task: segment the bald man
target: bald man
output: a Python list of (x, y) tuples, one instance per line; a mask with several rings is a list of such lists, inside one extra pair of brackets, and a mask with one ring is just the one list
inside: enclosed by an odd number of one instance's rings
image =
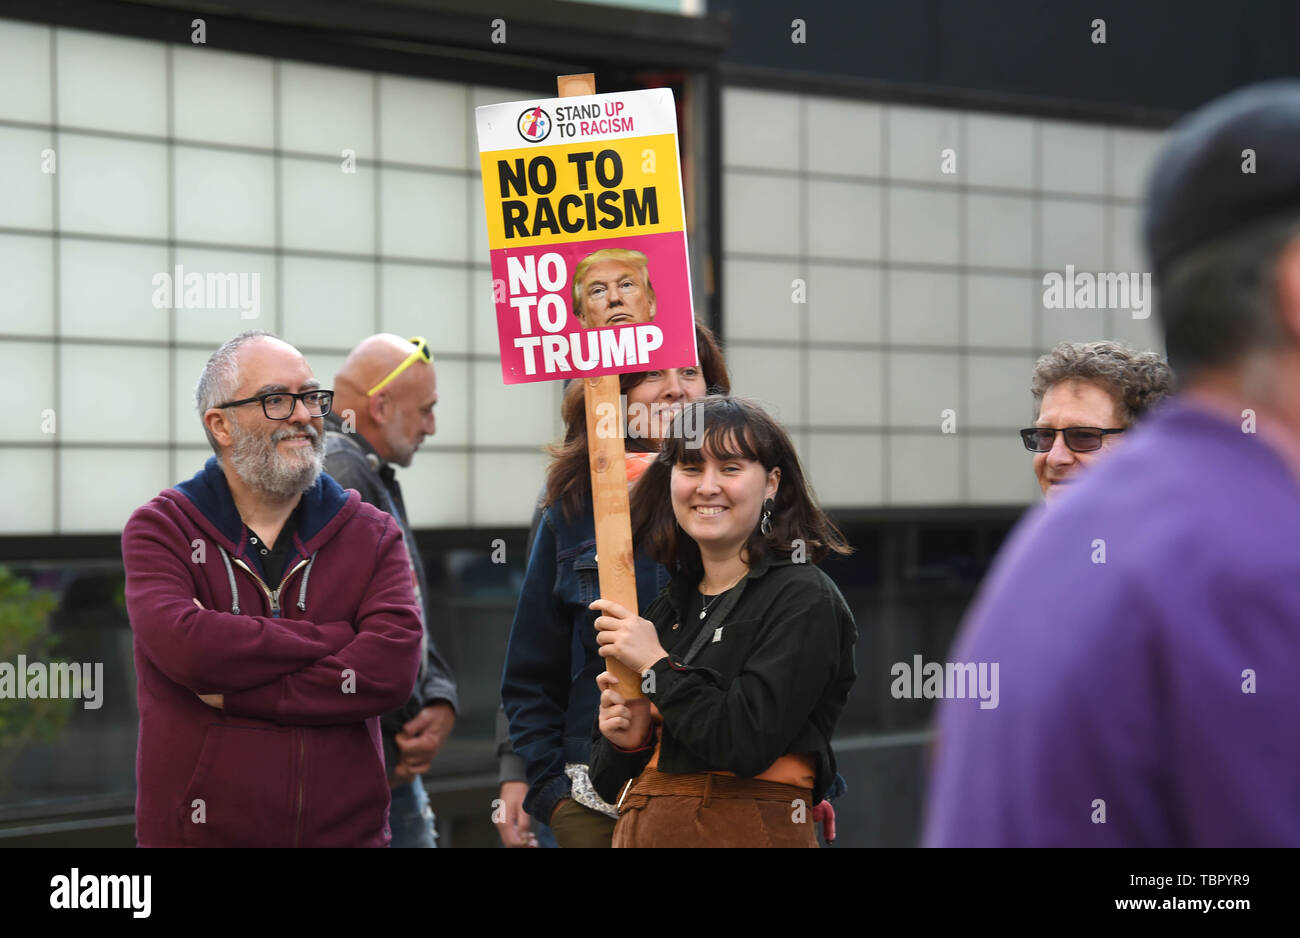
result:
[(434, 408), (438, 399), (435, 370), (424, 339), (407, 340), (392, 334), (378, 334), (363, 340), (349, 355), (335, 378), (333, 410), (323, 419), (326, 432), (325, 471), (343, 487), (357, 490), (363, 500), (392, 515), (401, 527), (411, 563), (412, 579), (424, 620), (424, 652), (420, 672), (407, 705), (381, 718), (383, 744), (392, 795), (392, 847), (435, 847), (434, 820), (421, 779), (453, 727), (457, 702), (456, 684), (432, 637), (425, 598), (427, 594), (424, 568), (411, 530), (393, 465), (408, 467), (423, 439), (435, 433)]

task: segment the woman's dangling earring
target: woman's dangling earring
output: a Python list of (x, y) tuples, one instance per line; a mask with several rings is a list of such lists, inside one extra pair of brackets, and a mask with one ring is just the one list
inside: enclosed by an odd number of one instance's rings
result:
[(770, 535), (772, 529), (771, 522), (771, 514), (775, 507), (773, 499), (768, 498), (763, 501), (762, 515), (760, 521), (760, 531), (765, 536)]

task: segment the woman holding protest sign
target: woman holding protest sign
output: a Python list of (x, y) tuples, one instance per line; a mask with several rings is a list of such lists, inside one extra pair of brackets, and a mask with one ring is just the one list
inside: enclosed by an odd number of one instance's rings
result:
[[(532, 816), (550, 823), (559, 846), (609, 846), (617, 812), (592, 791), (587, 771), (591, 733), (600, 697), (594, 678), (605, 669), (595, 639), (590, 603), (600, 596), (592, 502), (585, 399), (581, 382), (575, 381), (566, 389), (561, 410), (566, 428), (564, 442), (552, 447), (542, 514), (535, 535), (508, 645), (501, 692), (514, 752), (524, 760), (529, 788), (522, 807)], [(711, 391), (727, 393), (731, 384), (723, 356), (711, 331), (696, 324), (698, 367), (620, 375), (620, 387), (627, 400), (624, 428), (629, 482), (634, 482), (653, 459), (679, 407)], [(669, 574), (642, 550), (634, 556), (638, 598), (643, 605), (655, 598)]]
[(633, 537), (676, 574), (642, 617), (608, 600), (593, 601), (601, 656), (615, 656), (642, 676), (643, 698), (625, 701), (608, 671), (597, 678), (602, 691), (589, 771), (597, 794), (621, 807), (613, 846), (817, 846), (814, 824), (837, 774), (830, 739), (855, 677), (853, 651), (857, 628), (841, 593), (816, 563), (831, 553), (846, 554), (852, 550), (814, 500), (785, 429), (755, 404), (736, 398), (708, 397), (686, 406), (677, 419), (703, 425), (703, 446), (691, 449), (671, 433), (632, 496)]

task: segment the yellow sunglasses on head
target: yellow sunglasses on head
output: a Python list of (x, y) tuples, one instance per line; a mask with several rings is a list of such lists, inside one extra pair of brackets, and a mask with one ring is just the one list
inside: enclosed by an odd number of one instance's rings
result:
[(419, 359), (431, 364), (432, 357), (424, 337), (413, 337), (408, 340), (417, 347), (406, 359), (382, 380), (367, 392), (367, 397), (372, 396), (395, 379), (415, 361)]

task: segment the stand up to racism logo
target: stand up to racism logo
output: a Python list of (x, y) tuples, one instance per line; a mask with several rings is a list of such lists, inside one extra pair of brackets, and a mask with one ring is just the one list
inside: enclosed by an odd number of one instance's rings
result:
[(545, 140), (550, 134), (552, 127), (552, 122), (548, 113), (541, 106), (534, 106), (527, 109), (521, 113), (517, 123), (517, 128), (521, 137), (530, 142), (536, 143)]

